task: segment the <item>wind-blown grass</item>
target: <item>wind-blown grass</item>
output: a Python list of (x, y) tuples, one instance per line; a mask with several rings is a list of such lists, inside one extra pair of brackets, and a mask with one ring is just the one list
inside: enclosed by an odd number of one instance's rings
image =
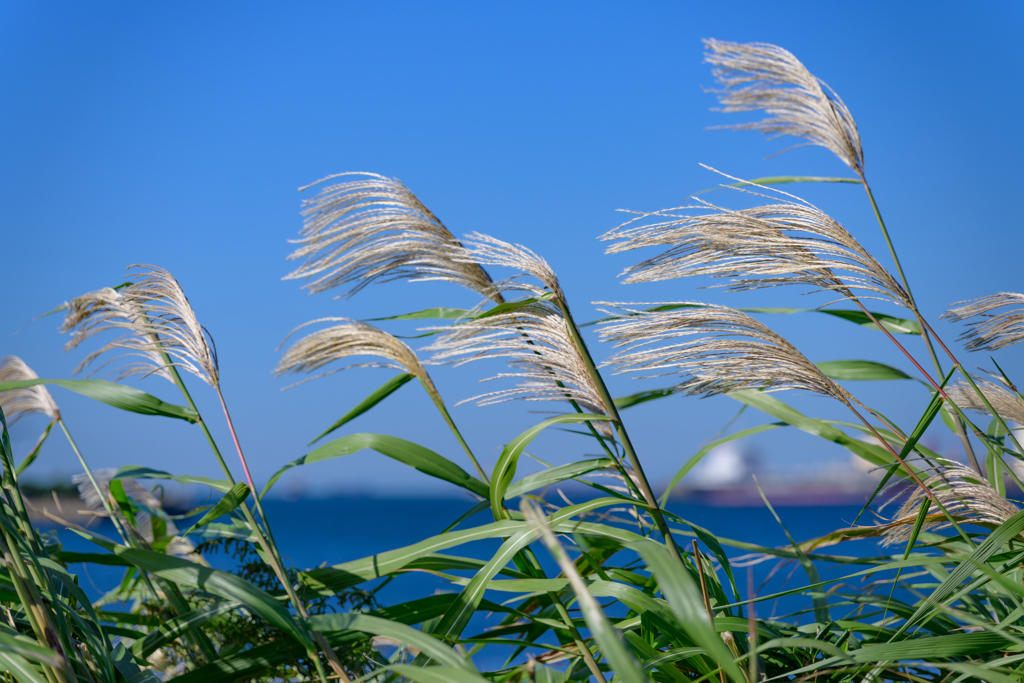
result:
[[(739, 309), (695, 303), (613, 305), (598, 329), (612, 348), (588, 347), (564, 286), (543, 258), (529, 248), (475, 232), (459, 240), (402, 182), (375, 174), (341, 174), (307, 200), (295, 257), (304, 263), (287, 278), (304, 279), (308, 290), (356, 295), (371, 283), (398, 279), (458, 282), (484, 298), (478, 307), (460, 312), (441, 306), (419, 349), (364, 321), (323, 317), (284, 351), (275, 373), (316, 379), (356, 365), (398, 372), (312, 441), (319, 442), (370, 410), (389, 410), (388, 397), (417, 378), (477, 472), (473, 475), (445, 455), (389, 434), (341, 433), (280, 469), (258, 493), (223, 395), (213, 336), (199, 323), (181, 284), (165, 269), (145, 265), (128, 284), (80, 295), (65, 306), (69, 350), (96, 339), (79, 368), (126, 359), (112, 378), (162, 376), (181, 393), (181, 406), (112, 381), (40, 379), (19, 357), (0, 358), (0, 604), (0, 676), (30, 683), (306, 681), (453, 683), (785, 681), (1020, 681), (1024, 675), (1024, 511), (1008, 496), (1005, 477), (1024, 456), (1011, 425), (1024, 423), (1024, 399), (994, 361), (994, 382), (970, 376), (919, 311), (864, 173), (864, 159), (856, 124), (841, 98), (782, 47), (708, 40), (725, 111), (766, 113), (765, 120), (732, 126), (797, 137), (830, 150), (855, 171), (884, 233), (898, 278), (825, 211), (765, 184), (818, 178), (771, 178), (744, 194), (774, 201), (749, 210), (703, 204), (647, 213), (604, 235), (612, 250), (659, 249), (628, 271), (627, 283), (700, 275), (728, 278), (734, 292), (780, 285), (826, 290), (859, 310), (827, 309), (861, 334), (881, 334), (908, 357), (931, 389), (917, 424), (901, 426), (858, 400), (840, 381), (909, 379), (898, 369), (871, 361), (814, 362), (757, 316), (799, 309)], [(892, 520), (847, 528), (773, 549), (755, 539), (727, 540), (668, 513), (654, 495), (623, 411), (674, 394), (729, 396), (768, 416), (766, 424), (714, 438), (681, 468), (670, 489), (714, 446), (787, 425), (837, 445), (885, 470), (883, 482), (899, 509)], [(319, 568), (290, 567), (280, 552), (261, 498), (285, 472), (367, 448), (469, 493), (476, 499), (445, 531), (423, 530), (421, 541), (365, 558), (340, 557), (327, 546)], [(92, 471), (45, 385), (55, 383), (140, 416), (178, 418), (199, 431), (224, 475), (219, 481), (132, 464), (113, 471)], [(49, 515), (96, 545), (91, 553), (70, 552), (32, 526), (18, 478), (37, 460), (53, 426), (59, 426), (84, 470), (76, 479), (86, 505), (115, 526), (116, 541)], [(482, 405), (522, 398), (564, 408), (505, 444), (473, 444), (465, 440), (429, 372), (483, 358), (506, 360), (511, 370), (491, 379), (517, 382), (476, 398)], [(946, 316), (964, 324), (968, 350), (1000, 350), (1021, 340), (1020, 294), (1004, 293), (955, 306)], [(529, 446), (555, 426), (571, 427), (600, 454), (522, 477), (517, 465)], [(800, 563), (808, 582), (773, 596), (739, 588), (734, 569), (774, 558)], [(216, 394), (245, 478), (238, 482), (189, 391), (194, 382)], [(212, 503), (173, 519), (144, 482), (156, 479), (203, 487), (215, 493)], [(429, 572), (450, 583), (454, 591), (381, 606), (376, 591), (410, 572)], [(843, 404), (861, 423), (849, 424), (803, 415), (779, 397), (789, 389)], [(72, 569), (91, 563), (123, 568), (124, 579), (99, 601), (90, 602)], [(970, 467), (943, 459), (920, 442), (927, 429), (944, 422), (960, 437)], [(605, 368), (666, 379), (669, 386), (615, 399), (601, 371)], [(8, 427), (30, 413), (50, 420), (32, 450), (16, 463)], [(824, 556), (822, 549), (865, 537), (893, 547), (873, 557)], [(576, 503), (531, 496), (570, 480), (592, 487), (596, 497)], [(764, 617), (763, 603), (787, 596), (807, 604), (793, 615)], [(488, 538), (501, 544), (488, 559), (462, 557), (462, 547)], [(913, 321), (868, 310), (860, 300), (873, 298), (913, 313)], [(213, 569), (205, 557), (224, 550), (236, 557), (236, 572)], [(473, 449), (503, 446), (489, 473)], [(817, 566), (839, 561), (845, 576), (822, 581)], [(512, 268), (512, 277), (496, 281), (485, 268)], [(596, 473), (616, 478), (610, 487), (586, 478)], [(462, 525), (485, 510), (495, 521)], [(492, 628), (475, 633), (483, 615), (493, 615)], [(935, 371), (924, 370), (918, 345), (927, 353)], [(943, 366), (933, 344), (946, 351), (952, 365)], [(754, 553), (737, 560), (724, 547)], [(982, 469), (973, 449), (987, 453)]]

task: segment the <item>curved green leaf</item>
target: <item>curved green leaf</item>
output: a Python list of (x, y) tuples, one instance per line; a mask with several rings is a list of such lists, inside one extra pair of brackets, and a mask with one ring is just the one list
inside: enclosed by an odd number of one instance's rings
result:
[(708, 656), (720, 666), (735, 683), (745, 683), (745, 679), (716, 630), (711, 625), (703, 604), (700, 591), (687, 569), (659, 543), (645, 539), (628, 545), (642, 556), (651, 572), (657, 577), (660, 589), (671, 607), (679, 625), (690, 637), (694, 643), (704, 649)]
[(185, 532), (181, 536), (187, 536), (198, 528), (238, 508), (248, 496), (250, 492), (249, 485), (245, 482), (237, 482), (221, 499), (216, 505), (204, 514), (202, 518), (194, 524)]
[(0, 651), (0, 670), (8, 672), (14, 675), (16, 680), (25, 683), (49, 683), (46, 677), (37, 670), (22, 657), (17, 654)]
[(840, 361), (828, 361), (815, 364), (827, 377), (838, 380), (852, 380), (856, 381), (869, 380), (885, 380), (914, 379), (900, 370), (884, 364), (865, 360), (842, 360)]
[(409, 665), (400, 665), (396, 664), (387, 668), (416, 683), (491, 683), (486, 679), (477, 673), (467, 670), (433, 666), (422, 667)]
[(324, 432), (306, 445), (311, 445), (342, 426), (371, 409), (415, 377), (408, 373), (401, 373), (390, 379), (364, 399), (332, 425)]
[(483, 497), (487, 496), (489, 490), (486, 484), (470, 475), (457, 465), (431, 450), (419, 445), (397, 437), (370, 433), (359, 433), (336, 439), (289, 463), (275, 473), (268, 482), (260, 496), (262, 498), (285, 472), (294, 467), (318, 462), (354, 453), (364, 449), (371, 449), (431, 476), (454, 484)]
[(382, 618), (360, 613), (335, 613), (310, 617), (307, 622), (310, 629), (326, 634), (331, 632), (353, 630), (362, 631), (369, 634), (387, 636), (416, 648), (423, 654), (440, 664), (457, 669), (475, 671), (474, 667), (467, 659), (455, 652), (452, 648), (428, 634), (401, 623)]
[(215, 480), (200, 476), (184, 475), (173, 475), (167, 472), (135, 465), (125, 465), (118, 469), (113, 479), (121, 479), (125, 478), (136, 479), (167, 479), (183, 484), (194, 484), (205, 485), (225, 493), (231, 489), (231, 484), (226, 480)]
[(162, 623), (159, 628), (151, 631), (143, 638), (138, 638), (132, 646), (132, 650), (135, 655), (143, 658), (147, 658), (158, 649), (198, 627), (223, 614), (242, 607), (242, 603), (235, 601), (222, 602), (218, 601), (203, 606)]
[(861, 180), (857, 178), (831, 177), (805, 176), (773, 176), (759, 178), (748, 181), (743, 181), (735, 183), (719, 185), (719, 187), (709, 188), (695, 192), (690, 196), (695, 196), (727, 188), (745, 187), (757, 185), (769, 185), (812, 182), (827, 183), (838, 183), (861, 184)]
[(199, 419), (198, 413), (190, 408), (164, 402), (149, 394), (128, 386), (102, 380), (80, 380), (32, 379), (0, 383), (0, 391), (16, 389), (45, 384), (57, 385), (119, 409), (147, 415), (156, 415), (182, 419), (194, 424)]
[(506, 492), (514, 478), (519, 458), (525, 449), (539, 433), (548, 427), (556, 424), (575, 423), (587, 421), (608, 421), (613, 418), (601, 415), (575, 413), (552, 417), (526, 430), (506, 445), (500, 455), (491, 478), (491, 484), (489, 490), (489, 498), (495, 519), (500, 519), (506, 516), (502, 504), (506, 496)]
[(616, 462), (608, 457), (581, 461), (544, 470), (527, 476), (510, 484), (504, 494), (504, 500), (510, 500), (530, 491), (596, 471), (616, 466)]

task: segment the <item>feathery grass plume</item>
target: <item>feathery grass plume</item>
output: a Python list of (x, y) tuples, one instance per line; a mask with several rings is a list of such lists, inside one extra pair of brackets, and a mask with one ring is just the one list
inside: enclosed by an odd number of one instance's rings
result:
[(107, 330), (120, 330), (126, 333), (87, 356), (74, 372), (79, 372), (108, 351), (121, 348), (129, 352), (107, 361), (100, 368), (123, 356), (135, 356), (143, 359), (121, 367), (117, 372), (116, 379), (157, 374), (173, 382), (162, 355), (166, 353), (175, 365), (191, 373), (214, 387), (219, 386), (219, 370), (215, 346), (207, 330), (200, 325), (192, 308), (179, 283), (168, 271), (156, 266), (144, 264), (128, 266), (142, 270), (129, 276), (135, 281), (119, 290), (106, 289), (90, 293), (71, 301), (61, 332), (75, 331), (65, 350), (77, 347), (82, 341)]
[[(975, 378), (975, 382), (995, 411), (1003, 418), (1024, 425), (1024, 403), (1018, 394), (1010, 390), (1003, 384)], [(991, 414), (989, 409), (971, 386), (967, 382), (961, 381), (957, 385), (947, 388), (946, 392), (952, 401), (963, 410), (971, 410), (984, 413)]]
[[(585, 410), (600, 414), (609, 414), (586, 364), (573, 340), (569, 325), (561, 310), (548, 299), (535, 301), (500, 313), (462, 321), (445, 328), (429, 328), (443, 332), (436, 341), (424, 349), (433, 353), (429, 363), (458, 365), (484, 358), (505, 358), (516, 372), (500, 374), (482, 381), (515, 377), (521, 381), (515, 388), (485, 394), (460, 402), (475, 401), (482, 406), (519, 398), (535, 401), (572, 400)], [(479, 263), (509, 267), (519, 270), (521, 274), (494, 284), (496, 291), (517, 293), (535, 299), (552, 295), (561, 298), (563, 294), (558, 279), (547, 262), (522, 245), (515, 245), (474, 232), (465, 241), (458, 259)], [(541, 287), (520, 280), (525, 276), (533, 276), (545, 286)]]
[(828, 148), (860, 176), (864, 174), (864, 155), (856, 123), (843, 101), (829, 86), (814, 76), (792, 53), (775, 45), (760, 43), (735, 43), (709, 39), (704, 41), (706, 49), (705, 61), (714, 67), (713, 72), (723, 89), (714, 91), (719, 97), (723, 112), (765, 111), (769, 116), (762, 121), (721, 127), (739, 130), (757, 130), (775, 137), (791, 135), (805, 139), (808, 143)]
[(360, 180), (329, 185), (303, 204), (304, 226), (296, 243), (301, 245), (288, 259), (305, 259), (304, 264), (283, 279), (310, 279), (304, 288), (316, 293), (339, 287), (348, 287), (344, 295), (351, 296), (372, 282), (409, 278), (415, 280), (442, 280), (460, 284), (500, 303), (500, 297), (493, 291), (491, 278), (479, 264), (454, 260), (453, 255), (462, 246), (437, 217), (399, 180), (369, 173), (342, 173), (322, 179), (302, 190), (338, 177), (359, 176)]
[[(853, 397), (823, 373), (786, 340), (750, 316), (728, 307), (688, 302), (661, 305), (694, 306), (680, 310), (647, 311), (628, 305), (598, 302), (617, 310), (607, 312), (616, 318), (603, 322), (600, 331), (602, 340), (612, 342), (620, 351), (612, 355), (603, 365), (615, 368), (616, 374), (639, 372), (646, 373), (642, 378), (681, 374), (688, 378), (677, 387), (681, 393), (709, 396), (751, 389), (770, 391), (801, 389), (834, 398), (850, 407)], [(685, 340), (692, 335), (704, 335), (697, 339)]]
[[(17, 389), (0, 392), (0, 408), (10, 425), (29, 415), (38, 414), (44, 415), (53, 420), (59, 419), (59, 408), (44, 384)], [(17, 356), (7, 356), (0, 359), (0, 383), (38, 379), (38, 375)]]
[[(979, 319), (965, 323), (969, 330), (962, 334), (960, 339), (967, 342), (966, 347), (969, 351), (986, 350), (997, 350), (1024, 340), (1024, 294), (1016, 293), (1001, 293), (959, 303), (945, 312), (941, 317), (957, 322), (963, 322), (975, 317)], [(993, 312), (1008, 306), (1015, 306), (1009, 310), (998, 313)]]
[[(937, 459), (939, 468), (924, 482), (945, 509), (960, 521), (989, 524), (998, 526), (1019, 512), (1018, 508), (999, 494), (992, 486), (971, 469), (949, 460)], [(892, 521), (884, 526), (882, 544), (887, 546), (905, 544), (909, 541), (925, 495), (921, 488), (914, 486)], [(921, 531), (948, 528), (950, 524), (944, 514), (936, 506), (929, 509)], [(901, 488), (883, 505), (883, 509), (891, 504), (905, 492)]]
[(338, 317), (329, 317), (307, 322), (291, 332), (289, 337), (297, 331), (310, 325), (325, 322), (341, 322), (342, 324), (324, 328), (302, 338), (293, 344), (284, 354), (274, 371), (275, 376), (316, 371), (337, 360), (353, 356), (373, 356), (381, 358), (386, 362), (368, 362), (349, 365), (318, 374), (286, 388), (354, 367), (380, 367), (397, 369), (417, 377), (433, 393), (437, 393), (434, 385), (415, 352), (406, 344), (392, 335), (364, 322)]
[[(738, 291), (785, 285), (801, 285), (839, 293), (844, 299), (871, 298), (887, 301), (913, 310), (912, 302), (902, 286), (842, 225), (811, 204), (788, 193), (760, 186), (776, 194), (795, 200), (732, 211), (700, 200), (700, 204), (650, 213), (645, 213), (601, 236), (602, 241), (617, 240), (605, 253), (617, 253), (644, 247), (670, 247), (666, 251), (624, 271), (626, 283), (646, 282), (700, 275), (731, 279), (727, 289)], [(731, 189), (761, 197), (773, 197), (737, 188)], [(853, 290), (867, 294), (855, 296)], [(692, 210), (703, 213), (679, 213)]]

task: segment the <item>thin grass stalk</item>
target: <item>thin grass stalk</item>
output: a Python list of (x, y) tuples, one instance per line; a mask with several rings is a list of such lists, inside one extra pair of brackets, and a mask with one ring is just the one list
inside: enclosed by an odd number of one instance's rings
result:
[(682, 555), (673, 537), (634, 448), (612, 397), (587, 347), (566, 303), (562, 297), (555, 297), (555, 301), (567, 323), (567, 327), (580, 354), (585, 363), (609, 415), (615, 422), (617, 434), (637, 477), (640, 490), (659, 529), (669, 549), (678, 560), (682, 563)]
[(421, 383), (449, 427), (481, 477), (484, 483), (490, 486), (490, 480), (485, 471), (478, 461), (456, 425), (440, 395), (434, 387), (420, 379)]
[[(932, 342), (931, 336), (935, 336), (937, 340), (945, 350), (945, 346), (926, 322), (918, 309), (906, 276), (903, 269), (872, 191), (863, 172), (857, 170), (892, 258), (896, 267), (918, 323), (921, 327), (923, 340), (939, 376), (943, 377), (944, 373)], [(957, 435), (970, 462), (977, 468), (977, 459), (972, 446), (966, 433), (965, 426), (960, 417), (956, 416), (954, 421)]]
[(747, 587), (749, 604), (748, 615), (748, 650), (750, 658), (749, 663), (749, 679), (751, 683), (756, 683), (759, 679), (759, 671), (757, 655), (757, 628), (754, 595), (754, 588), (753, 567), (747, 567)]
[[(308, 612), (284, 573), (279, 555), (252, 514), (247, 503), (243, 502), (240, 507), (247, 522), (254, 532), (269, 561), (271, 566), (296, 609), (303, 618), (308, 618)], [(162, 353), (163, 360), (173, 382), (179, 389), (191, 409), (196, 412), (197, 420), (226, 478), (232, 486), (235, 480), (216, 443), (214, 438), (183, 381), (176, 367), (166, 353)], [(328, 658), (339, 679), (346, 683), (351, 682), (345, 673), (335, 652), (318, 632), (312, 631), (312, 636)], [(307, 652), (317, 669), (322, 682), (326, 683), (327, 679), (318, 657), (313, 653)], [(259, 497), (255, 489), (253, 491), (258, 506)], [(266, 520), (261, 510), (260, 515)]]
[[(711, 626), (714, 630), (716, 627), (714, 614), (711, 607), (704, 573), (702, 563), (702, 557), (698, 547), (698, 543), (695, 538), (692, 543), (692, 550), (694, 563), (697, 569), (705, 609)], [(724, 670), (719, 669), (721, 683), (726, 683)]]
[(594, 658), (589, 648), (586, 644), (582, 636), (573, 624), (571, 616), (557, 594), (553, 593), (548, 593), (549, 598), (565, 624), (567, 629), (574, 640), (577, 647), (582, 657), (591, 671), (600, 683), (608, 683)]

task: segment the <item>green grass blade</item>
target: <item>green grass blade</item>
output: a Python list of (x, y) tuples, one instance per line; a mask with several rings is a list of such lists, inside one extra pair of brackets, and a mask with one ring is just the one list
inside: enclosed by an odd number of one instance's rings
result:
[(861, 180), (857, 178), (831, 177), (805, 176), (770, 176), (729, 184), (724, 184), (717, 187), (704, 189), (691, 194), (690, 196), (696, 196), (727, 188), (745, 187), (759, 185), (769, 185), (799, 183), (838, 183), (861, 184)]
[(476, 673), (468, 670), (445, 667), (423, 667), (408, 665), (396, 665), (388, 666), (388, 669), (397, 673), (403, 677), (416, 683), (490, 683), (487, 679)]
[(51, 384), (63, 387), (116, 408), (141, 414), (163, 416), (185, 420), (191, 423), (198, 422), (198, 413), (190, 408), (164, 402), (149, 394), (128, 386), (102, 380), (88, 380), (32, 379), (0, 383), (0, 391), (16, 389), (45, 384)]
[(701, 647), (713, 661), (721, 667), (735, 683), (745, 683), (745, 678), (716, 630), (711, 627), (702, 599), (700, 590), (688, 570), (661, 545), (648, 539), (632, 543), (628, 546), (642, 556), (648, 568), (657, 579), (659, 587), (671, 607), (679, 626), (689, 635), (693, 643)]
[(311, 445), (374, 407), (415, 377), (408, 373), (400, 373), (386, 382), (349, 411), (325, 431), (306, 445)]
[(514, 480), (519, 458), (525, 449), (543, 430), (552, 425), (583, 422), (588, 421), (610, 421), (610, 417), (601, 415), (573, 413), (550, 418), (529, 428), (506, 445), (498, 459), (491, 478), (491, 483), (488, 494), (493, 514), (496, 520), (506, 516), (502, 504), (505, 498), (506, 491)]
[(417, 320), (428, 319), (455, 320), (464, 317), (472, 311), (466, 309), (462, 309), (441, 307), (437, 307), (406, 314), (376, 318), (365, 319), (369, 322), (400, 320)]
[(183, 636), (190, 631), (203, 625), (223, 614), (242, 607), (242, 603), (234, 601), (218, 601), (203, 606), (162, 623), (159, 628), (151, 631), (143, 638), (137, 639), (132, 646), (132, 650), (135, 655), (145, 659), (158, 649)]
[(260, 496), (262, 498), (285, 472), (294, 467), (310, 464), (351, 454), (366, 449), (370, 449), (403, 463), (428, 475), (454, 484), (486, 498), (490, 490), (487, 485), (470, 475), (458, 465), (429, 449), (397, 437), (370, 433), (359, 433), (336, 439), (289, 463), (275, 473), (268, 482)]
[(865, 360), (822, 361), (815, 364), (827, 377), (838, 380), (851, 380), (856, 381), (914, 379), (900, 370), (884, 364)]
[(504, 494), (504, 499), (509, 500), (534, 490), (570, 479), (595, 471), (615, 467), (616, 462), (609, 458), (600, 458), (581, 461), (548, 469), (527, 476), (510, 484)]
[(772, 429), (787, 426), (783, 421), (749, 428), (718, 439), (706, 445), (690, 458), (674, 476), (666, 488), (660, 499), (660, 503), (664, 508), (672, 492), (681, 480), (712, 450), (723, 444)]
[(221, 499), (217, 504), (203, 515), (203, 517), (194, 524), (185, 532), (181, 536), (187, 536), (199, 528), (212, 521), (231, 512), (239, 507), (250, 494), (250, 490), (246, 482), (237, 482)]
[(24, 470), (34, 462), (38, 456), (42, 447), (57, 421), (53, 419), (47, 426), (41, 434), (32, 450), (26, 456), (18, 466), (15, 473), (20, 476)]
[(475, 667), (464, 657), (455, 652), (452, 648), (428, 634), (401, 623), (382, 618), (360, 613), (336, 613), (310, 617), (306, 622), (311, 629), (325, 634), (336, 631), (356, 630), (375, 635), (386, 636), (416, 648), (423, 654), (439, 664), (456, 669), (475, 672)]
[(193, 484), (209, 486), (224, 493), (228, 492), (231, 488), (231, 484), (226, 480), (217, 480), (204, 477), (188, 475), (175, 475), (162, 471), (135, 465), (127, 465), (119, 468), (113, 479), (129, 478), (134, 479), (167, 479), (186, 485)]
[(17, 654), (0, 651), (0, 670), (8, 672), (14, 676), (16, 681), (23, 683), (49, 683), (46, 677), (35, 668), (24, 658)]

